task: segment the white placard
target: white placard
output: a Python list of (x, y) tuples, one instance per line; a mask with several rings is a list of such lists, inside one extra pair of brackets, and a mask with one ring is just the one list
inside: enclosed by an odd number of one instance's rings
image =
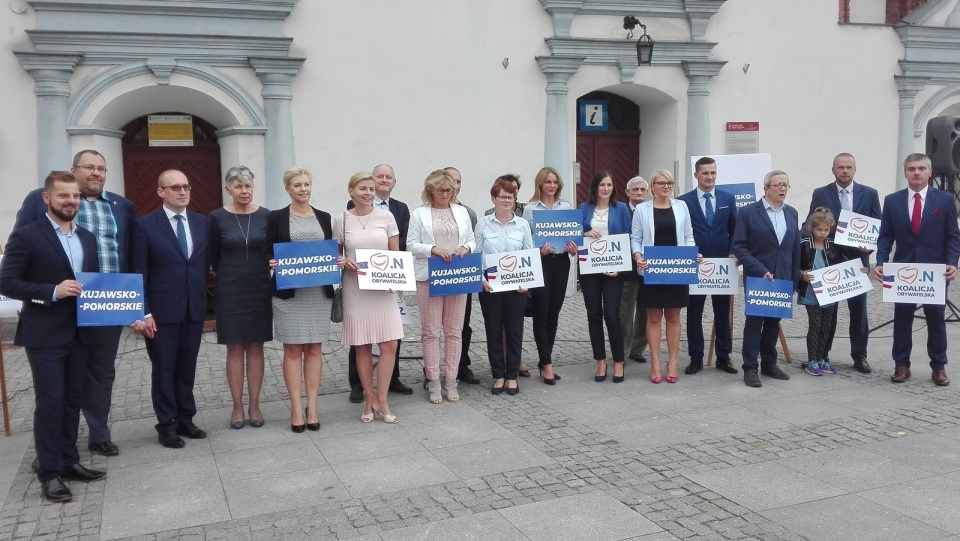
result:
[[(1, 295), (0, 296), (0, 316), (17, 316), (22, 308), (22, 301), (17, 300)], [(0, 263), (4, 257), (0, 254)]]
[(841, 210), (840, 215), (837, 219), (835, 243), (841, 245), (866, 248), (872, 250), (876, 250), (880, 227), (880, 220), (872, 218), (847, 210)]
[(823, 307), (870, 291), (874, 288), (868, 274), (864, 272), (862, 262), (858, 259), (849, 261), (815, 270), (809, 271), (813, 276), (813, 280), (807, 286), (812, 287), (818, 302)]
[(522, 288), (529, 289), (544, 286), (541, 258), (539, 249), (530, 249), (511, 252), (504, 252), (484, 255), (485, 277), (493, 292), (514, 291)]
[(399, 251), (364, 249), (356, 249), (356, 261), (359, 268), (357, 272), (359, 289), (371, 290), (416, 291), (416, 283), (412, 253), (404, 251)]
[(584, 246), (578, 247), (578, 253), (579, 269), (581, 274), (594, 274), (606, 272), (627, 272), (632, 271), (630, 240), (630, 234), (605, 235), (597, 239), (584, 238)]
[(946, 283), (944, 275), (946, 266), (942, 264), (896, 263), (887, 263), (882, 266), (883, 272), (883, 302), (898, 303), (945, 305)]
[(736, 258), (704, 258), (699, 267), (697, 284), (690, 284), (689, 289), (689, 295), (737, 295), (740, 290), (739, 283), (739, 271)]

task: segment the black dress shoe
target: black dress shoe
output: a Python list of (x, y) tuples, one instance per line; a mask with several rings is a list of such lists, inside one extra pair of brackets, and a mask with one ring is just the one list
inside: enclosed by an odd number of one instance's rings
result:
[(87, 468), (78, 463), (65, 469), (61, 476), (62, 479), (66, 479), (87, 482), (97, 481), (105, 478), (107, 472), (104, 472)]
[(164, 447), (171, 448), (182, 448), (186, 445), (184, 441), (175, 431), (169, 430), (158, 433), (158, 440)]
[(854, 369), (863, 374), (868, 374), (872, 372), (872, 369), (867, 361), (866, 356), (855, 357), (853, 362)]
[(49, 480), (41, 482), (41, 489), (43, 497), (50, 502), (59, 503), (68, 502), (72, 500), (72, 493), (63, 483), (59, 478), (54, 478)]
[(203, 439), (207, 437), (206, 432), (201, 429), (191, 422), (191, 423), (179, 425), (177, 429), (177, 434), (192, 439)]
[(457, 379), (461, 382), (469, 384), (479, 384), (480, 380), (472, 371), (469, 367), (465, 367), (459, 370), (458, 373)]
[(628, 357), (633, 360), (639, 363), (645, 363), (647, 362), (646, 358), (641, 355), (629, 355)]
[(716, 368), (721, 370), (727, 373), (733, 374), (737, 374), (738, 370), (732, 366), (730, 359), (718, 359), (716, 363)]
[(790, 376), (785, 373), (775, 364), (765, 365), (761, 365), (760, 373), (765, 376), (780, 380), (789, 380)]
[(762, 383), (760, 380), (756, 370), (745, 370), (743, 375), (745, 385), (749, 387), (762, 387)]
[(686, 368), (684, 372), (688, 375), (695, 374), (702, 370), (703, 364), (701, 359), (691, 359), (690, 364)]
[(364, 395), (362, 387), (358, 385), (359, 386), (351, 386), (351, 391), (349, 395), (349, 401), (352, 403), (361, 403), (364, 399)]
[[(518, 385), (514, 387), (506, 387), (506, 391), (508, 395), (513, 396), (519, 394), (520, 390)], [(514, 380), (515, 385), (516, 384), (516, 380)]]
[(397, 379), (390, 381), (389, 392), (395, 393), (409, 395), (413, 394), (413, 390), (408, 386), (404, 384)]
[(105, 442), (95, 443), (88, 443), (88, 449), (92, 452), (104, 456), (115, 456), (119, 454), (119, 447), (110, 441)]

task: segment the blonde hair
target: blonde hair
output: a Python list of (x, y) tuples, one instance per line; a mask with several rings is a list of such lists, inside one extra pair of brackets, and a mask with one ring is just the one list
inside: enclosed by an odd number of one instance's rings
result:
[(812, 234), (814, 228), (819, 227), (833, 228), (836, 224), (834, 216), (829, 208), (820, 206), (815, 209), (807, 220), (807, 231)]
[(532, 202), (539, 201), (542, 196), (541, 187), (551, 173), (556, 176), (558, 183), (558, 188), (555, 196), (557, 201), (559, 201), (561, 197), (561, 193), (564, 185), (562, 178), (557, 169), (548, 166), (542, 168), (537, 174), (534, 181), (534, 191), (533, 195), (529, 201)]
[(358, 172), (351, 176), (348, 182), (348, 190), (352, 190), (362, 181), (368, 180), (375, 181), (372, 172), (362, 171)]
[(289, 188), (292, 179), (296, 177), (302, 175), (306, 175), (312, 182), (312, 175), (308, 169), (302, 167), (296, 166), (292, 166), (284, 171), (283, 176), (283, 182), (285, 187)]
[(649, 176), (648, 184), (651, 186), (661, 177), (665, 179), (670, 182), (675, 182), (675, 179), (669, 171), (665, 169), (657, 169), (652, 172)]
[(455, 198), (458, 191), (458, 187), (454, 178), (448, 174), (445, 170), (435, 170), (428, 175), (424, 182), (424, 188), (421, 195), (422, 201), (426, 204), (432, 204), (432, 194), (446, 184), (453, 190), (451, 201)]

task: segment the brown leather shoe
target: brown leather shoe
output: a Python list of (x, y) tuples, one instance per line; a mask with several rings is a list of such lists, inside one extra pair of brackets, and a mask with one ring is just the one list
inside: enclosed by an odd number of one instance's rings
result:
[(932, 374), (932, 379), (936, 386), (948, 386), (950, 382), (944, 370), (940, 369), (941, 370), (934, 370)]
[(892, 377), (890, 378), (892, 383), (902, 383), (907, 381), (910, 377), (910, 370), (905, 366), (898, 365), (895, 367), (895, 371)]

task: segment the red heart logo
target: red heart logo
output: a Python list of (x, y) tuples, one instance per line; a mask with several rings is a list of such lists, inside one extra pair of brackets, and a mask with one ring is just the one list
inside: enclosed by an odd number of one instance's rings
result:
[(869, 223), (866, 219), (862, 218), (853, 218), (850, 222), (850, 226), (856, 231), (861, 233), (867, 230)]
[(705, 277), (709, 277), (713, 275), (716, 269), (716, 264), (713, 262), (705, 262), (699, 265), (699, 273)]
[(832, 269), (824, 272), (822, 276), (823, 281), (829, 284), (835, 284), (839, 283), (840, 279), (840, 271), (836, 269)]
[(370, 257), (370, 262), (372, 266), (382, 271), (386, 269), (389, 261), (389, 258), (387, 254), (377, 253)]
[(919, 274), (919, 269), (912, 267), (903, 267), (898, 271), (897, 276), (899, 280), (907, 284), (911, 284), (918, 278)]
[(606, 240), (595, 240), (590, 244), (590, 249), (593, 253), (600, 254), (605, 254), (608, 244)]
[(499, 266), (504, 270), (508, 272), (513, 271), (516, 266), (517, 262), (517, 257), (513, 255), (503, 256), (499, 261)]

